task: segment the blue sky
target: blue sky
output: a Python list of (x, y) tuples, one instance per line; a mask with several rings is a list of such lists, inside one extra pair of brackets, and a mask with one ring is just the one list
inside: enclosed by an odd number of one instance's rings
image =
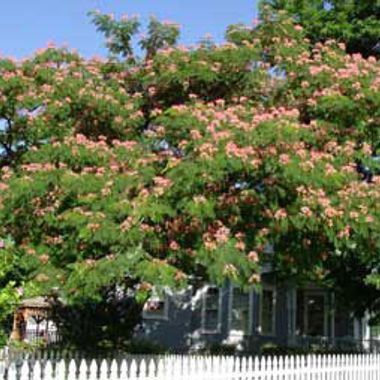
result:
[(59, 45), (66, 43), (71, 47), (76, 49), (83, 55), (89, 57), (95, 55), (106, 55), (102, 38), (95, 30), (86, 14), (90, 9), (99, 9), (103, 12), (119, 15), (124, 14), (138, 14), (144, 22), (152, 15), (179, 23), (182, 27), (182, 42), (186, 44), (196, 43), (205, 33), (210, 33), (217, 42), (222, 41), (225, 28), (229, 24), (238, 22), (251, 23), (257, 14), (256, 5), (256, 0), (0, 0), (0, 13), (1, 17), (0, 26), (0, 54), (17, 58), (29, 56), (37, 49), (45, 46), (49, 41), (53, 41)]

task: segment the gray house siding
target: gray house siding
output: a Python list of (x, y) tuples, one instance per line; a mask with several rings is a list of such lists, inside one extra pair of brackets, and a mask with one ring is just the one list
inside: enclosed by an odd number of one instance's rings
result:
[(164, 317), (155, 318), (150, 316), (150, 317), (143, 318), (143, 322), (141, 328), (136, 335), (137, 338), (147, 340), (158, 345), (166, 347), (178, 352), (186, 351), (190, 343), (189, 341), (189, 337), (192, 330), (192, 317), (193, 315), (191, 301), (192, 303), (192, 292), (188, 290), (184, 294), (172, 296), (168, 295), (166, 300), (167, 304), (167, 315)]

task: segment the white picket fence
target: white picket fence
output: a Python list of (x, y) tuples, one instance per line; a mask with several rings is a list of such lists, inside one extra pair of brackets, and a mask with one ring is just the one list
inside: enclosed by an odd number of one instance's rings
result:
[(269, 357), (258, 358), (207, 356), (168, 356), (149, 359), (136, 359), (108, 362), (104, 360), (100, 363), (94, 360), (89, 362), (85, 360), (77, 362), (73, 360), (66, 362), (62, 360), (58, 362), (46, 361), (42, 366), (39, 360), (32, 365), (26, 360), (20, 363), (18, 369), (16, 363), (12, 363), (4, 377), (8, 380), (114, 380), (122, 379), (141, 380), (380, 380), (380, 355), (310, 355), (311, 356)]

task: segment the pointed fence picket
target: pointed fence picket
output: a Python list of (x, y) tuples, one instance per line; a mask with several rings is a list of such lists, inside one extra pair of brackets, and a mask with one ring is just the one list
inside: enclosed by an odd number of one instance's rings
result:
[[(124, 379), (137, 380), (380, 380), (380, 354), (362, 355), (352, 355), (318, 355), (251, 358), (253, 357), (211, 356), (162, 356), (146, 358), (142, 357), (137, 357), (119, 360), (113, 359), (97, 361), (74, 358), (67, 360), (54, 361), (41, 359), (30, 362), (25, 359), (20, 362), (11, 362), (7, 369), (0, 378), (6, 380), (120, 380)], [(2, 369), (5, 363), (0, 363)]]

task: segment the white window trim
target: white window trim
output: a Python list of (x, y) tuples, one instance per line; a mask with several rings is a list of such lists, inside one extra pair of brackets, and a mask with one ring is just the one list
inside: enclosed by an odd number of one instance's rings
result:
[[(148, 320), (168, 320), (169, 318), (169, 301), (168, 296), (169, 295), (165, 294), (162, 299), (156, 296), (154, 296), (150, 297), (150, 299), (159, 299), (159, 301), (164, 302), (164, 310), (162, 314), (155, 314), (145, 309), (145, 304), (144, 306), (142, 315), (143, 319)], [(150, 302), (148, 298), (147, 302)]]
[[(217, 334), (221, 332), (222, 316), (222, 289), (219, 287), (210, 285), (206, 285), (203, 290), (202, 299), (201, 320), (201, 333), (204, 334)], [(215, 329), (208, 329), (205, 327), (206, 313), (206, 303), (207, 293), (209, 288), (217, 288), (218, 290), (218, 310), (217, 325)]]
[(303, 317), (304, 325), (305, 336), (309, 336), (308, 331), (309, 327), (308, 314), (308, 306), (307, 297), (315, 295), (319, 296), (323, 296), (324, 302), (324, 307), (323, 336), (321, 337), (328, 337), (328, 324), (329, 314), (328, 293), (324, 292), (325, 291), (313, 290), (305, 290), (304, 293), (303, 297), (304, 309), (303, 313), (304, 313)]
[(287, 298), (287, 308), (288, 330), (288, 336), (292, 339), (296, 336), (297, 326), (297, 311), (296, 313), (297, 307), (297, 288), (293, 287), (291, 287), (287, 292), (286, 296)]
[(231, 330), (232, 321), (232, 317), (233, 295), (233, 290), (238, 287), (236, 287), (231, 284), (229, 288), (229, 305), (228, 311), (229, 309), (228, 316), (228, 330), (230, 335), (234, 335), (235, 334), (247, 336), (252, 335), (253, 313), (253, 291), (251, 290), (248, 291), (248, 301), (249, 299), (248, 308), (249, 308), (248, 313), (249, 317), (248, 318), (248, 329), (246, 332), (241, 330)]
[[(275, 286), (273, 285), (265, 285), (262, 287), (262, 291), (259, 295), (259, 315), (258, 332), (261, 336), (274, 337), (276, 336), (276, 331), (277, 323), (276, 325), (277, 313), (277, 291)], [(262, 330), (263, 318), (263, 291), (266, 291), (264, 290), (271, 291), (273, 294), (273, 314), (271, 317), (271, 326), (272, 328), (270, 332), (265, 332), (265, 334)]]

